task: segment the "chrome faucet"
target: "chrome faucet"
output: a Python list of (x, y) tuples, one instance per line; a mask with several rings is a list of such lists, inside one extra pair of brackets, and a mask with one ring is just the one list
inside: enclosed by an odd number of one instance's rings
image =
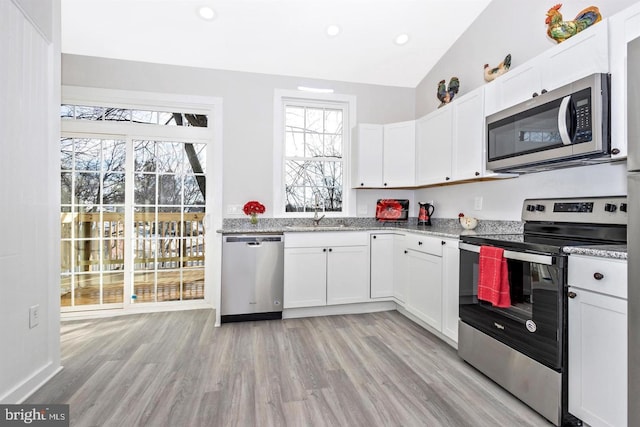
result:
[(316, 204), (314, 211), (314, 215), (313, 220), (314, 226), (318, 226), (320, 222), (325, 216), (324, 213), (322, 216), (318, 216), (318, 207)]

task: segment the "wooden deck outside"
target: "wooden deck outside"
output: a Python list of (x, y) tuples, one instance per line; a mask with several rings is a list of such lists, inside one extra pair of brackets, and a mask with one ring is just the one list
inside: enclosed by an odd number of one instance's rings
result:
[[(202, 223), (205, 213), (157, 213), (134, 213), (134, 290), (138, 302), (147, 302), (204, 299), (204, 228)], [(61, 307), (100, 304), (100, 277), (102, 277), (102, 304), (122, 303), (124, 298), (124, 274), (125, 244), (124, 233), (124, 213), (114, 212), (96, 213), (61, 213), (62, 228), (61, 267), (63, 274), (61, 278)], [(74, 302), (72, 303), (72, 285), (74, 289)], [(72, 239), (72, 227), (76, 228)]]

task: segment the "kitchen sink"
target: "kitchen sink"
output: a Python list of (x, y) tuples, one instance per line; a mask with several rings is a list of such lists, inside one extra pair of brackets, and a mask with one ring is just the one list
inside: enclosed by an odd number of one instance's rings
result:
[(285, 229), (296, 230), (332, 230), (336, 229), (337, 230), (344, 229), (346, 226), (343, 224), (329, 224), (309, 225), (298, 225), (286, 226)]

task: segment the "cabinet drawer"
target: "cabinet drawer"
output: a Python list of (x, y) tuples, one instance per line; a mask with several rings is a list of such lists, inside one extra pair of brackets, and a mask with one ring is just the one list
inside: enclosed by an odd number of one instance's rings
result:
[(596, 292), (627, 299), (627, 262), (623, 260), (609, 259), (576, 255), (570, 255), (569, 259), (568, 282), (569, 286), (590, 290)]
[(406, 239), (406, 247), (413, 250), (437, 256), (442, 256), (442, 239), (418, 234), (407, 234)]
[(313, 247), (346, 246), (360, 246), (369, 244), (369, 232), (351, 231), (328, 232), (318, 231), (315, 232), (297, 232), (285, 233), (284, 243), (286, 248), (295, 247)]

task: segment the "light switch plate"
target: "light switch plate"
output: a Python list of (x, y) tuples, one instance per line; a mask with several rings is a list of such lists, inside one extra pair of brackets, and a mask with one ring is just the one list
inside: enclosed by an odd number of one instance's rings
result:
[(29, 308), (29, 328), (31, 329), (37, 326), (38, 327), (40, 314), (39, 313), (40, 308), (39, 305), (34, 305)]
[(483, 197), (481, 196), (476, 196), (474, 199), (474, 210), (482, 210), (483, 202)]

